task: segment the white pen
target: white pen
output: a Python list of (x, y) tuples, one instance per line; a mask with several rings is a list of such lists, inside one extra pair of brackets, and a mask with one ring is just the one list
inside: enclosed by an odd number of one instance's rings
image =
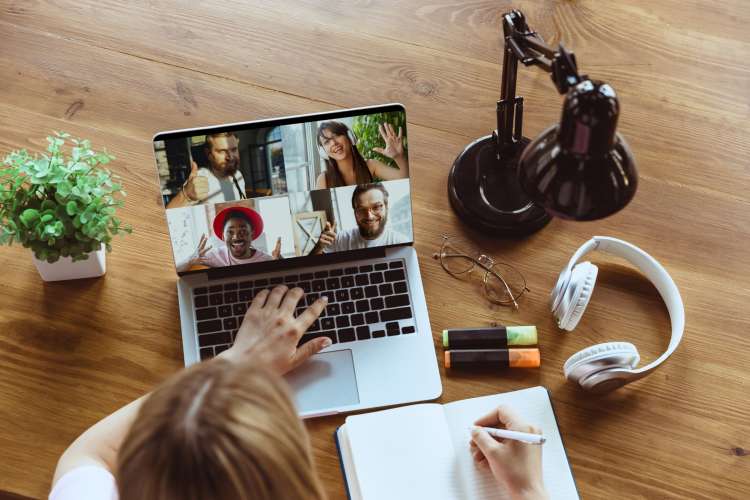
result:
[(540, 434), (529, 433), (488, 427), (470, 426), (470, 431), (474, 429), (481, 429), (493, 436), (505, 439), (510, 439), (532, 444), (544, 444), (547, 439)]

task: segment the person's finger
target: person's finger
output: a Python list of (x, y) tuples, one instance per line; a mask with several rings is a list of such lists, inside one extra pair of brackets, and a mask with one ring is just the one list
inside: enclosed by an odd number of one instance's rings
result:
[(400, 126), (398, 131), (398, 135), (397, 137), (400, 141), (403, 137), (402, 132), (402, 127)]
[(327, 221), (325, 224), (324, 231), (325, 232), (327, 232), (331, 230), (331, 223)]
[(266, 300), (265, 307), (269, 307), (274, 309), (278, 308), (281, 301), (287, 292), (288, 288), (284, 285), (277, 285), (271, 292)]
[(388, 142), (388, 135), (386, 130), (384, 126), (384, 124), (379, 124), (378, 127), (379, 132), (382, 137), (384, 141)]
[(202, 249), (199, 253), (199, 254), (202, 258), (208, 251), (212, 249), (212, 246), (208, 246), (208, 247)]
[(331, 226), (331, 231), (335, 236), (337, 224), (337, 221), (334, 221), (332, 227)]
[(290, 314), (294, 311), (301, 298), (303, 297), (304, 293), (303, 288), (295, 287), (290, 290), (285, 294), (280, 306), (280, 310)]
[(200, 239), (198, 248), (199, 248), (200, 251), (206, 244), (208, 240), (207, 236), (204, 234), (202, 234)]
[(250, 305), (250, 306), (246, 312), (246, 316), (253, 312), (256, 312), (263, 308), (269, 294), (269, 289), (263, 289), (255, 295)]
[(300, 314), (297, 319), (298, 322), (305, 332), (309, 328), (320, 315), (328, 303), (328, 300), (326, 296), (322, 296)]
[(195, 178), (197, 176), (198, 172), (198, 167), (195, 161), (191, 161), (191, 170), (189, 175), (189, 179)]
[(391, 138), (395, 138), (396, 134), (392, 124), (388, 123), (387, 124), (389, 135)]
[(385, 156), (385, 152), (383, 148), (375, 147), (373, 147), (372, 150), (376, 152)]
[(477, 445), (480, 451), (486, 456), (488, 455), (500, 445), (500, 443), (485, 431), (479, 428), (474, 428), (471, 432), (472, 439)]
[(291, 369), (293, 369), (300, 365), (309, 358), (321, 350), (331, 345), (332, 343), (331, 339), (327, 337), (321, 337), (305, 343), (301, 347), (297, 349), (292, 358), (291, 363)]
[(319, 241), (323, 243), (323, 244), (330, 245), (335, 241), (335, 237), (329, 233), (325, 233), (320, 236)]
[(472, 455), (473, 459), (476, 463), (479, 463), (486, 460), (486, 458), (482, 452), (477, 449), (472, 451)]
[(519, 425), (523, 423), (522, 421), (515, 411), (507, 406), (502, 405), (491, 412), (474, 422), (474, 425), (481, 426), (497, 426), (499, 425), (508, 428), (514, 425)]

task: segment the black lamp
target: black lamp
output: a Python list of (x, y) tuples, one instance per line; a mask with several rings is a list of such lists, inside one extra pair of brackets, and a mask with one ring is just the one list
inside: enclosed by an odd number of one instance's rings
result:
[[(537, 33), (530, 31), (522, 13), (516, 10), (503, 15), (505, 42), (503, 63), (501, 97), (497, 104), (497, 131), (468, 145), (454, 162), (449, 174), (448, 186), (450, 202), (457, 214), (468, 224), (483, 232), (499, 236), (521, 236), (534, 232), (547, 224), (552, 216), (576, 220), (594, 220), (613, 214), (625, 206), (634, 196), (637, 186), (637, 174), (632, 153), (621, 135), (615, 132), (620, 107), (615, 92), (609, 85), (578, 74), (575, 56), (561, 45), (556, 50), (549, 47)], [(522, 135), (523, 98), (515, 95), (518, 61), (527, 66), (535, 65), (550, 73), (558, 92), (565, 95), (560, 123), (550, 127), (532, 141)]]

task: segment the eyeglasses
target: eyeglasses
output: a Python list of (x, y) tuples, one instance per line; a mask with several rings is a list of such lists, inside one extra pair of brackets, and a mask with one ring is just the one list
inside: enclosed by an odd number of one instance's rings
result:
[(354, 210), (356, 215), (360, 217), (364, 217), (368, 215), (371, 210), (375, 215), (380, 215), (384, 211), (385, 205), (382, 203), (378, 203), (370, 207), (359, 207)]
[(523, 275), (516, 269), (508, 264), (498, 262), (474, 248), (464, 240), (450, 237), (443, 235), (443, 239), (439, 254), (435, 254), (434, 258), (439, 259), (443, 269), (454, 277), (459, 278), (468, 277), (474, 269), (478, 267), (484, 270), (483, 281), (485, 295), (493, 303), (504, 305), (512, 304), (518, 310), (517, 299), (529, 290), (526, 286), (526, 281)]

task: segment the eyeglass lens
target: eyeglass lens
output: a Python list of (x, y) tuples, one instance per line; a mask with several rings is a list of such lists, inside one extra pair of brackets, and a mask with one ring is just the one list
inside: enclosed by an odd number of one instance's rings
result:
[(483, 277), (484, 290), (489, 300), (503, 304), (514, 303), (516, 299), (526, 291), (526, 284), (525, 279), (519, 271), (508, 264), (496, 262), (475, 249), (472, 245), (464, 240), (455, 238), (444, 238), (440, 255), (441, 263), (447, 272), (457, 277), (463, 277), (475, 270)]

